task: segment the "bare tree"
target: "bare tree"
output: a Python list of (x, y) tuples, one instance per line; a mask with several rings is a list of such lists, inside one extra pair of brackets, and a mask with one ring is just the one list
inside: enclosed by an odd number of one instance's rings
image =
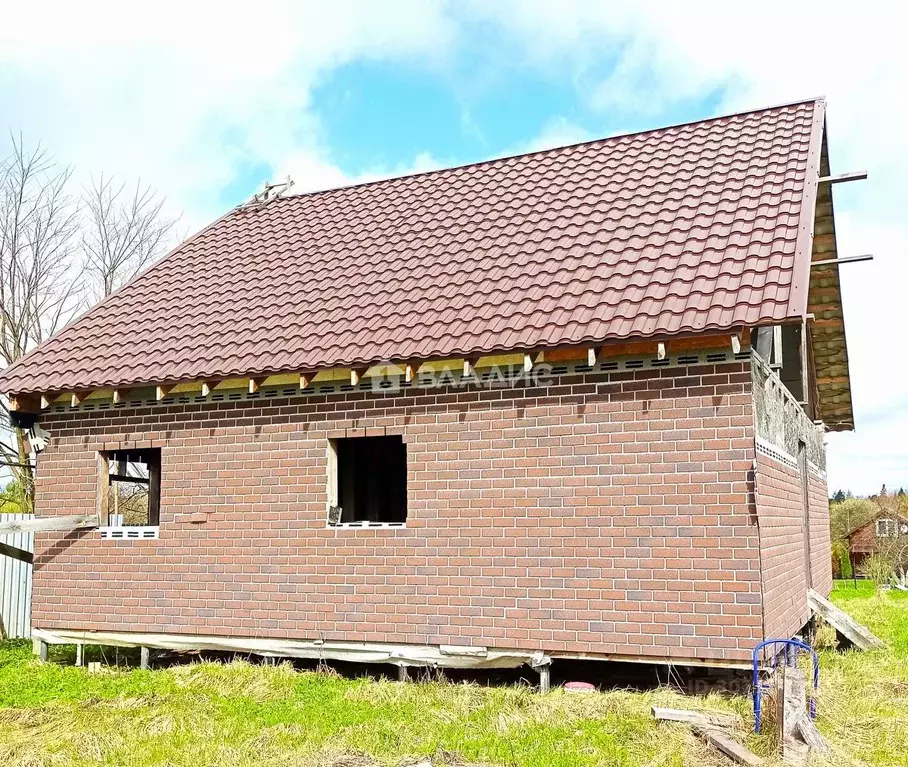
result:
[[(82, 280), (76, 257), (77, 204), (66, 191), (71, 174), (70, 168), (60, 168), (44, 148), (26, 149), (21, 136), (12, 136), (12, 153), (0, 163), (0, 358), (9, 365), (54, 333), (73, 316), (80, 306)], [(30, 507), (32, 492), (33, 474), (22, 429), (12, 428), (0, 438), (0, 455), (16, 481), (21, 505)], [(2, 405), (7, 424), (9, 414), (4, 401)]]
[(81, 240), (85, 258), (85, 266), (91, 282), (92, 298), (98, 300), (110, 294), (163, 254), (172, 239), (177, 219), (168, 218), (163, 214), (164, 199), (157, 196), (151, 188), (138, 182), (133, 190), (127, 191), (125, 184), (115, 185), (112, 179), (101, 175), (97, 180), (93, 178), (83, 195), (85, 225)]
[[(70, 194), (71, 170), (58, 164), (41, 145), (27, 150), (21, 137), (12, 136), (12, 151), (6, 159), (0, 159), (0, 362), (10, 365), (56, 332), (89, 303), (108, 295), (158, 257), (173, 238), (176, 221), (163, 215), (163, 200), (150, 188), (137, 183), (133, 191), (102, 176), (85, 188), (81, 201)], [(0, 475), (14, 479), (0, 495), (0, 510), (12, 506), (28, 512), (33, 509), (33, 469), (25, 432), (12, 424), (7, 403), (0, 397)]]

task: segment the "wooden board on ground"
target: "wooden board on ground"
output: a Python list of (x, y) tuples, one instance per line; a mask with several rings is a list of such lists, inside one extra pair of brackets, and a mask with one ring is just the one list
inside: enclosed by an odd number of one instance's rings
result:
[(12, 521), (0, 523), (0, 535), (28, 532), (51, 531), (68, 531), (80, 529), (96, 528), (100, 526), (100, 518), (96, 515), (75, 515), (51, 517), (36, 517), (32, 519)]
[(829, 753), (828, 745), (811, 720), (808, 712), (806, 675), (801, 669), (786, 666), (782, 668), (783, 694), (782, 743), (783, 760), (794, 767), (800, 767), (807, 764), (812, 749), (822, 753)]
[(653, 706), (652, 715), (659, 720), (680, 722), (707, 727), (721, 727), (734, 728), (741, 725), (741, 719), (737, 715), (714, 712), (702, 712), (689, 710), (657, 707)]
[(757, 767), (765, 764), (764, 760), (750, 751), (745, 747), (725, 734), (713, 728), (696, 726), (692, 729), (700, 737), (726, 755), (736, 763), (750, 767)]
[(884, 649), (887, 645), (871, 632), (814, 590), (810, 589), (808, 593), (808, 603), (812, 611), (823, 618), (857, 647), (863, 650)]

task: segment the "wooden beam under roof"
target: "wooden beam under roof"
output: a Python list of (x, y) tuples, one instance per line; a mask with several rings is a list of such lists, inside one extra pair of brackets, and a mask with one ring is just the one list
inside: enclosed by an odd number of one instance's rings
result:
[(159, 385), (155, 387), (155, 396), (156, 400), (160, 401), (166, 398), (170, 393), (174, 387), (173, 385)]
[(355, 387), (355, 386), (359, 385), (361, 379), (365, 374), (369, 368), (362, 367), (357, 368), (350, 368), (350, 385)]
[(834, 184), (862, 180), (866, 180), (868, 176), (867, 171), (857, 171), (859, 172), (854, 172), (818, 177), (818, 184)]
[(870, 254), (854, 256), (840, 258), (836, 258), (813, 261), (810, 263), (811, 268), (819, 266), (825, 266), (849, 263), (855, 263), (873, 260), (874, 256)]
[[(705, 349), (720, 349), (729, 343), (729, 333), (718, 331), (687, 336), (658, 338), (643, 340), (607, 342), (594, 346), (584, 344), (521, 352), (506, 352), (439, 359), (411, 360), (394, 366), (407, 381), (415, 380), (418, 371), (455, 370), (462, 367), (464, 377), (475, 376), (477, 367), (500, 365), (520, 366), (529, 373), (540, 362), (584, 361), (592, 367), (605, 357), (648, 355), (663, 359), (669, 347), (674, 352)], [(250, 393), (257, 393), (263, 386), (297, 384), (300, 390), (310, 388), (314, 383), (347, 380), (355, 387), (370, 373), (378, 374), (387, 366), (377, 365), (352, 368), (333, 367), (302, 373), (280, 373), (267, 376), (238, 377), (223, 379), (209, 379), (154, 385), (155, 399), (161, 401), (173, 393), (201, 392), (206, 397), (216, 388), (223, 390), (245, 389)], [(10, 395), (10, 409), (37, 413), (50, 406), (57, 394), (50, 393), (43, 395)], [(67, 393), (71, 402), (78, 404), (89, 398), (113, 398), (114, 402), (122, 402), (135, 387)], [(750, 342), (750, 330), (745, 328), (734, 335), (739, 336), (741, 346)], [(821, 326), (825, 323), (821, 319), (816, 322)]]

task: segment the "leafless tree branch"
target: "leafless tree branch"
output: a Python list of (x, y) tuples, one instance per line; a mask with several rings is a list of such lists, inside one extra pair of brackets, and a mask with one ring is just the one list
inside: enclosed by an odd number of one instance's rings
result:
[(84, 189), (83, 200), (86, 221), (81, 240), (86, 266), (92, 285), (92, 298), (98, 300), (110, 294), (163, 254), (172, 239), (177, 219), (165, 216), (163, 210), (165, 200), (157, 196), (152, 189), (137, 182), (134, 189), (128, 191), (125, 184), (115, 185), (112, 179), (101, 176)]

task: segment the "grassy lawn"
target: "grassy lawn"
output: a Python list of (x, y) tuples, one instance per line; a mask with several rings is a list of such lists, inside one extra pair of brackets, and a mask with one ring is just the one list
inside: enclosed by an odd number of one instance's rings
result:
[[(434, 681), (405, 684), (294, 670), (289, 664), (271, 667), (243, 662), (188, 664), (154, 671), (110, 670), (94, 673), (60, 663), (41, 664), (32, 658), (30, 644), (0, 644), (0, 765), (113, 765), (119, 766), (295, 765), (406, 765), (430, 756), (435, 764), (531, 765), (541, 767), (596, 765), (719, 765), (728, 763), (698, 742), (684, 725), (658, 724), (650, 717), (650, 705), (736, 711), (745, 721), (741, 734), (753, 750), (765, 750), (767, 744), (745, 733), (753, 719), (747, 694), (687, 697), (666, 688), (650, 692), (611, 691), (573, 696), (558, 690), (542, 697), (523, 687), (487, 687)], [(836, 750), (827, 764), (908, 765), (908, 594), (892, 593), (878, 599), (865, 584), (837, 589), (833, 599), (889, 642), (889, 650), (870, 653), (822, 653), (819, 726)]]

